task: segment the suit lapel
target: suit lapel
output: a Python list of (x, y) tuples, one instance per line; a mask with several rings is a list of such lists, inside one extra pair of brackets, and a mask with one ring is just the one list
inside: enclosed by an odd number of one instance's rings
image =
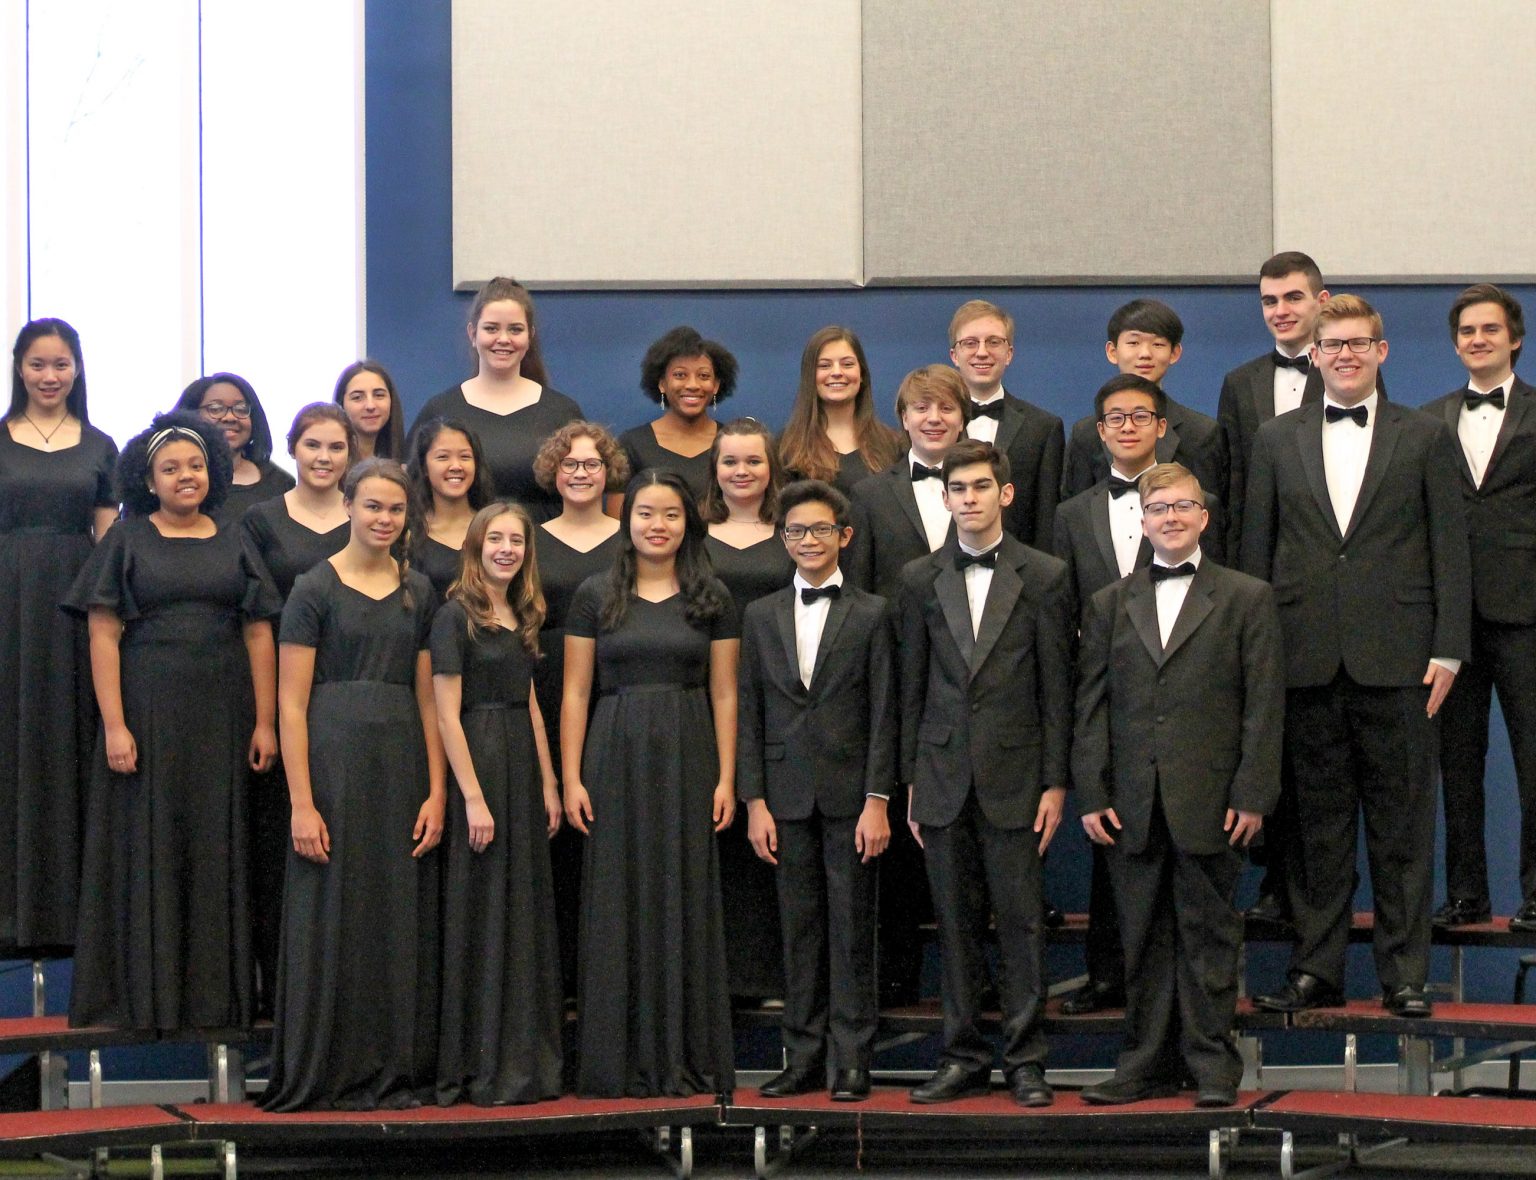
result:
[(1167, 463), (1176, 461), (1179, 444), (1179, 434), (1170, 420), (1165, 433), (1156, 443), (1155, 454), (1158, 463)]
[(1256, 423), (1261, 424), (1275, 417), (1274, 391), (1276, 366), (1271, 355), (1255, 374), (1250, 392), (1255, 413)]
[(796, 591), (792, 584), (788, 594), (782, 595), (775, 603), (774, 620), (780, 636), (791, 679), (797, 685), (804, 686), (800, 674), (799, 659), (796, 638), (794, 603)]
[[(1322, 401), (1324, 388), (1320, 370), (1316, 366), (1312, 366), (1309, 370), (1308, 376), (1303, 389), (1302, 404), (1306, 405)], [(1381, 400), (1385, 400), (1384, 390), (1378, 390)]]
[(975, 646), (964, 576), (953, 567), (953, 547), (947, 546), (940, 550), (938, 559), (943, 563), (935, 579), (935, 592), (955, 643), (968, 667), (974, 666), (972, 658)]
[(911, 475), (911, 458), (904, 455), (899, 464), (891, 473), (895, 486), (895, 496), (911, 525), (927, 547), (927, 533), (915, 497)]
[(1024, 414), (1020, 404), (1004, 391), (1002, 416), (999, 422), (994, 444), (998, 450), (1006, 452), (1011, 443), (1023, 424)]
[(812, 680), (813, 687), (822, 673), (828, 655), (850, 611), (851, 605), (847, 598), (846, 593), (831, 599), (828, 614), (823, 627), (814, 661)]
[(1301, 465), (1315, 501), (1333, 532), (1342, 539), (1338, 528), (1337, 519), (1328, 490), (1322, 446), (1322, 414), (1320, 409), (1303, 415), (1296, 426), (1296, 439)]
[[(1462, 394), (1458, 393), (1446, 399), (1443, 409), (1444, 419), (1452, 435), (1458, 439), (1456, 448), (1461, 476), (1474, 491), (1477, 487), (1477, 481), (1459, 437), (1459, 420), (1464, 400)], [(1511, 409), (1506, 409), (1504, 420), (1504, 428), (1508, 428)], [(1491, 458), (1486, 475), (1493, 470)], [(1503, 441), (1504, 431), (1501, 427), (1500, 440)]]
[(1134, 574), (1127, 593), (1126, 608), (1131, 621), (1153, 661), (1161, 666), (1163, 653), (1154, 594), (1149, 575), (1138, 572)]
[(1377, 411), (1378, 419), (1372, 434), (1371, 443), (1361, 484), (1344, 537), (1348, 537), (1358, 525), (1384, 478), (1400, 435), (1400, 424), (1395, 410), (1391, 412), (1378, 400)]
[[(1203, 561), (1197, 569), (1163, 651), (1160, 663), (1166, 662), (1195, 631), (1213, 609), (1212, 596), (1212, 575), (1207, 572)], [(1154, 624), (1156, 619), (1154, 603)]]
[(1484, 474), (1484, 486), (1488, 485), (1497, 473), (1499, 461), (1507, 449), (1510, 440), (1519, 429), (1530, 408), (1531, 397), (1534, 391), (1517, 378), (1512, 385), (1502, 422)]
[(1100, 556), (1109, 572), (1118, 576), (1118, 565), (1110, 527), (1110, 511), (1111, 497), (1106, 483), (1093, 492), (1089, 507), (1092, 526), (1091, 531)]
[(970, 664), (970, 668), (973, 676), (982, 666), (999, 639), (1022, 590), (1023, 581), (1007, 552), (1005, 540), (989, 586)]

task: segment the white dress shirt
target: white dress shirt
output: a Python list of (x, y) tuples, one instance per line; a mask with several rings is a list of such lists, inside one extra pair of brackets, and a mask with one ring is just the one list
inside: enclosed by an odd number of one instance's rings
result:
[[(1154, 589), (1161, 642), (1165, 649), (1193, 581), (1193, 576), (1168, 578), (1155, 584)], [(1198, 546), (1186, 560), (1198, 568), (1202, 559), (1202, 553)], [(1153, 564), (1166, 567), (1170, 564), (1154, 554)]]
[[(1457, 431), (1464, 454), (1478, 486), (1483, 482), (1506, 410), (1485, 403), (1474, 408), (1462, 407), (1459, 417)], [(1477, 393), (1504, 392), (1507, 407), (1513, 380), (1513, 374), (1503, 382), (1485, 391), (1469, 380), (1467, 388)]]
[[(1361, 427), (1348, 418), (1329, 423), (1325, 418), (1322, 430), (1322, 445), (1327, 488), (1340, 533), (1346, 532), (1354, 510), (1367, 464), (1377, 416), (1378, 394), (1375, 390), (1357, 405), (1367, 408), (1367, 426)], [(1325, 410), (1330, 405), (1345, 409), (1325, 394), (1324, 399)]]
[[(1308, 372), (1276, 365), (1273, 388), (1274, 408), (1276, 416), (1297, 409), (1302, 403), (1305, 386), (1308, 378)], [(1287, 356), (1297, 355), (1288, 353), (1277, 345), (1274, 351)]]
[[(1124, 577), (1134, 570), (1143, 538), (1141, 498), (1136, 490), (1118, 496), (1108, 495), (1108, 507), (1111, 535), (1119, 576)], [(1128, 476), (1117, 467), (1111, 466), (1112, 477), (1135, 480), (1155, 465), (1155, 461), (1133, 476)]]
[[(912, 488), (923, 524), (929, 550), (933, 552), (942, 546), (947, 538), (952, 517), (943, 501), (943, 480), (939, 478), (924, 478), (913, 483)], [(914, 465), (920, 461), (914, 455), (909, 455), (909, 462)]]
[[(994, 572), (992, 567), (981, 565), (971, 565), (966, 568), (962, 575), (965, 581), (973, 635), (973, 640), (978, 634)], [(981, 549), (973, 549), (962, 542), (958, 542), (960, 551), (971, 556), (979, 556), (995, 549), (1003, 542), (1000, 536), (993, 544)]]
[[(995, 443), (1000, 421), (994, 418), (977, 416), (971, 419), (967, 426), (967, 436), (973, 440)], [(997, 393), (984, 401), (972, 398), (972, 407), (1001, 403), (1005, 391), (1000, 387)]]
[[(827, 597), (821, 597), (810, 603), (803, 602), (801, 589), (813, 588), (797, 570), (793, 578), (795, 639), (797, 660), (800, 677), (805, 687), (810, 688), (823, 630), (830, 611), (831, 600)], [(843, 574), (839, 567), (826, 579), (821, 588), (843, 585)]]

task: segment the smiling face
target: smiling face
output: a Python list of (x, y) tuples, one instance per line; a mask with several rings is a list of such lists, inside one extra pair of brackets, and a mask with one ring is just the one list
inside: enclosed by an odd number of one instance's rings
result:
[(520, 303), (510, 299), (493, 301), (486, 304), (475, 322), (468, 326), (469, 338), (477, 353), (481, 374), (510, 375), (517, 374), (533, 339), (527, 311)]
[[(1125, 390), (1108, 395), (1104, 400), (1103, 415), (1124, 415), (1124, 420), (1117, 428), (1108, 426), (1101, 415), (1096, 428), (1115, 466), (1126, 476), (1137, 475), (1154, 461), (1157, 440), (1166, 433), (1167, 421), (1156, 416), (1156, 400), (1151, 394), (1140, 390)], [(1138, 426), (1133, 420), (1138, 411), (1151, 413), (1153, 419)]]
[(990, 463), (975, 463), (954, 469), (945, 481), (943, 496), (944, 502), (954, 519), (959, 539), (973, 548), (984, 548), (1001, 534), (1001, 511), (1013, 501), (1013, 488), (1011, 484), (1000, 485)]
[[(832, 506), (816, 501), (808, 501), (791, 508), (784, 518), (784, 529), (806, 529), (802, 539), (792, 541), (785, 534), (784, 543), (801, 576), (813, 586), (819, 586), (837, 568), (841, 550), (849, 544), (853, 529), (846, 526), (839, 528)], [(824, 537), (816, 537), (811, 530), (819, 528), (825, 530), (829, 525), (834, 531)]]
[(352, 523), (352, 539), (370, 550), (387, 551), (400, 536), (406, 525), (407, 491), (391, 479), (374, 476), (360, 481), (351, 500), (346, 501), (346, 508)]
[(74, 386), (77, 374), (77, 365), (69, 345), (59, 336), (47, 335), (36, 338), (27, 348), (18, 365), (19, 374), (27, 396), (28, 411), (41, 416), (50, 416), (60, 412)]
[(861, 389), (863, 377), (856, 354), (850, 342), (839, 338), (823, 345), (818, 354), (815, 373), (816, 389), (819, 400), (827, 404), (841, 404), (853, 402)]
[[(215, 382), (206, 389), (197, 407), (202, 417), (221, 430), (232, 454), (237, 455), (250, 440), (252, 431), (251, 418), (252, 406), (237, 386), (227, 382)], [(244, 410), (244, 417), (239, 414), (240, 410)]]
[(1466, 307), (1459, 315), (1455, 340), (1456, 352), (1469, 374), (1486, 390), (1503, 383), (1512, 372), (1514, 354), (1522, 342), (1511, 337), (1505, 308), (1496, 302), (1479, 302)]
[(469, 439), (460, 430), (444, 429), (439, 431), (426, 452), (424, 465), (426, 477), (435, 497), (451, 501), (461, 500), (467, 495), (475, 480), (476, 470), (474, 451)]
[[(605, 464), (594, 471), (586, 469), (595, 461), (601, 464), (603, 460), (595, 439), (582, 435), (572, 439), (568, 453), (556, 466), (555, 477), (556, 490), (565, 504), (572, 507), (583, 506), (601, 498), (606, 488), (608, 474)], [(564, 469), (574, 463), (577, 467), (573, 472)]]
[(481, 566), (487, 581), (503, 587), (509, 586), (525, 560), (527, 539), (522, 520), (512, 513), (503, 513), (489, 521), (481, 548)]
[(955, 332), (955, 343), (950, 352), (951, 359), (972, 395), (988, 398), (1000, 387), (1004, 372), (1013, 358), (1013, 348), (1007, 327), (1001, 319), (989, 315), (961, 324)]
[(364, 370), (349, 381), (344, 392), (342, 405), (359, 437), (375, 439), (388, 423), (391, 411), (391, 400), (389, 390), (382, 376), (375, 372)]
[(1159, 385), (1167, 371), (1182, 355), (1182, 345), (1173, 345), (1167, 338), (1143, 331), (1129, 330), (1121, 333), (1117, 339), (1106, 343), (1106, 357), (1121, 373), (1138, 375)]
[(771, 467), (764, 438), (757, 434), (724, 435), (720, 440), (715, 471), (716, 478), (726, 503), (742, 513), (751, 507), (753, 514), (767, 492), (771, 479)]
[(964, 414), (959, 404), (946, 396), (922, 394), (907, 403), (902, 414), (902, 426), (909, 438), (913, 454), (922, 462), (930, 466), (938, 464), (946, 450), (957, 442), (965, 428)]
[(1307, 274), (1297, 271), (1278, 278), (1261, 277), (1259, 286), (1262, 312), (1265, 322), (1277, 345), (1293, 356), (1310, 345), (1320, 308), (1327, 297), (1327, 291), (1312, 292)]
[(188, 439), (174, 439), (160, 446), (151, 460), (147, 484), (160, 502), (160, 512), (173, 516), (188, 516), (198, 512), (207, 495), (209, 484), (208, 463), (201, 447)]
[(338, 486), (349, 464), (348, 441), (346, 431), (339, 422), (320, 419), (308, 426), (296, 441), (293, 451), (299, 481), (305, 486), (316, 491), (328, 491)]
[(1315, 343), (1312, 350), (1312, 363), (1320, 369), (1327, 394), (1341, 406), (1350, 407), (1365, 399), (1373, 392), (1380, 363), (1385, 360), (1388, 349), (1385, 339), (1374, 339), (1374, 325), (1367, 316), (1323, 320), (1317, 330), (1321, 339), (1333, 340), (1372, 339), (1365, 353), (1356, 353), (1346, 345), (1333, 354), (1325, 352)]
[(673, 357), (657, 387), (667, 408), (678, 417), (691, 420), (705, 413), (720, 386), (713, 362), (707, 354), (690, 357)]
[(638, 556), (642, 559), (656, 561), (674, 557), (680, 547), (686, 531), (686, 513), (680, 494), (666, 485), (647, 485), (636, 492), (631, 506), (630, 537)]
[[(1184, 479), (1147, 493), (1142, 502), (1142, 528), (1156, 554), (1167, 564), (1176, 565), (1190, 557), (1198, 546), (1201, 534), (1209, 523), (1209, 513), (1203, 506), (1199, 485), (1192, 479)], [(1186, 510), (1180, 510), (1173, 506), (1182, 502), (1190, 504)]]

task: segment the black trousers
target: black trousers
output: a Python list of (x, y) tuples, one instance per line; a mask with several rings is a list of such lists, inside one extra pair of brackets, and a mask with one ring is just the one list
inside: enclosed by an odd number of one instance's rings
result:
[(1103, 847), (1093, 844), (1088, 915), (1088, 925), (1085, 938), (1085, 960), (1090, 983), (1113, 989), (1123, 989), (1127, 978), (1127, 963), (1123, 949), (1122, 932), (1117, 912), (1114, 878)]
[(1117, 1078), (1147, 1082), (1180, 1082), (1187, 1072), (1203, 1085), (1237, 1085), (1243, 1070), (1231, 1033), (1235, 1018), (1243, 921), (1233, 902), (1243, 857), (1230, 847), (1209, 856), (1182, 852), (1174, 845), (1159, 801), (1151, 818), (1147, 847), (1134, 855), (1115, 845), (1104, 850), (1107, 867), (1112, 876), (1124, 947), (1127, 994), (1126, 1036), (1116, 1069)]
[(995, 916), (1001, 969), (998, 986), (1003, 1018), (1003, 1068), (1007, 1074), (1026, 1063), (1044, 1063), (1048, 1046), (1040, 1025), (1045, 999), (1042, 923), (1042, 877), (1038, 835), (1028, 826), (1004, 830), (988, 821), (972, 792), (955, 821), (947, 826), (923, 826), (927, 868), (936, 913), (943, 966), (944, 1045), (940, 1060), (975, 1070), (991, 1067), (994, 1049), (979, 1028), (981, 1000), (988, 975), (986, 948), (989, 914)]
[(1364, 818), (1366, 851), (1375, 901), (1374, 956), (1381, 987), (1423, 986), (1428, 970), (1434, 834), (1434, 727), (1426, 715), (1427, 687), (1363, 687), (1342, 671), (1329, 686), (1288, 690), (1285, 726), (1286, 756), (1295, 785), (1300, 853), (1288, 884), (1299, 937), (1291, 965), (1337, 986), (1343, 985), (1360, 817)]
[(864, 865), (854, 843), (858, 817), (831, 818), (815, 811), (805, 820), (777, 820), (779, 866), (776, 872), (786, 986), (781, 1031), (790, 1067), (810, 1070), (830, 1061), (835, 1069), (870, 1068), (878, 1015), (875, 974), (877, 860)]
[(1492, 694), (1496, 689), (1511, 744), (1520, 803), (1519, 877), (1522, 900), (1536, 897), (1536, 628), (1489, 623), (1474, 616), (1472, 660), (1463, 664), (1441, 713), (1441, 765), (1446, 832), (1445, 847), (1447, 891), (1450, 897), (1489, 904), (1489, 890), (1485, 836), (1485, 800), (1484, 787)]

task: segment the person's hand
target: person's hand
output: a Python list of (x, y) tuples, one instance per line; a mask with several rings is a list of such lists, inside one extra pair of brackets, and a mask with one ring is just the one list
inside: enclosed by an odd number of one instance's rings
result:
[(912, 817), (912, 804), (914, 793), (914, 787), (910, 783), (908, 786), (906, 823), (910, 831), (920, 848), (925, 848), (919, 824)]
[(1246, 811), (1227, 809), (1223, 829), (1230, 832), (1229, 844), (1246, 848), (1262, 828), (1263, 818), (1261, 814)]
[(472, 851), (478, 853), (483, 851), (493, 841), (495, 830), (495, 822), (482, 793), (465, 799), (465, 807), (469, 836), (469, 844)]
[(327, 864), (330, 845), (328, 830), (317, 809), (312, 806), (292, 809), (291, 832), (294, 849), (301, 857), (319, 864)]
[(248, 750), (248, 762), (252, 770), (259, 773), (269, 770), (277, 759), (278, 743), (275, 727), (270, 724), (258, 724), (253, 731)]
[(729, 828), (734, 818), (736, 803), (734, 787), (730, 784), (722, 782), (717, 785), (713, 793), (712, 806), (712, 815), (715, 831), (719, 832)]
[(1033, 829), (1040, 837), (1039, 852), (1043, 855), (1047, 849), (1060, 823), (1064, 810), (1066, 789), (1059, 787), (1043, 790)]
[(589, 825), (594, 818), (589, 795), (584, 786), (578, 782), (567, 782), (564, 794), (564, 809), (566, 819), (574, 829), (585, 835), (589, 835)]
[(125, 775), (135, 773), (137, 769), (137, 751), (135, 739), (125, 725), (105, 729), (105, 741), (108, 766), (112, 772)]
[(1123, 828), (1113, 807), (1100, 810), (1081, 815), (1081, 823), (1090, 841), (1096, 844), (1106, 846), (1114, 845), (1115, 841), (1108, 829), (1106, 822), (1118, 831)]
[(753, 799), (748, 802), (748, 840), (758, 857), (769, 864), (776, 865), (777, 839), (776, 823), (764, 799)]
[(1428, 717), (1433, 718), (1438, 712), (1453, 684), (1456, 673), (1445, 667), (1432, 661), (1429, 665), (1422, 683), (1431, 688), (1426, 710)]
[(874, 796), (867, 796), (864, 808), (856, 825), (855, 836), (856, 851), (861, 854), (861, 863), (866, 864), (883, 853), (889, 845), (891, 832), (888, 816), (887, 800)]
[(419, 858), (436, 847), (442, 836), (444, 822), (445, 802), (442, 798), (429, 795), (420, 808), (412, 833), (412, 839), (418, 842), (412, 853), (413, 858)]
[(543, 787), (543, 801), (546, 814), (547, 828), (547, 836), (552, 839), (558, 832), (562, 822), (562, 806), (557, 786), (555, 781), (552, 777)]

